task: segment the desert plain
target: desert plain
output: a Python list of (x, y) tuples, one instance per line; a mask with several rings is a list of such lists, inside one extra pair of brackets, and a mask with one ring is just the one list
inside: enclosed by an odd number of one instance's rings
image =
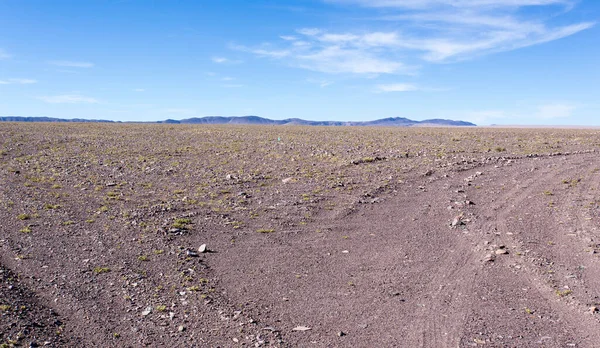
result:
[(86, 124), (2, 123), (0, 131), (0, 347), (534, 347), (600, 347), (600, 129), (404, 128), (129, 124)]

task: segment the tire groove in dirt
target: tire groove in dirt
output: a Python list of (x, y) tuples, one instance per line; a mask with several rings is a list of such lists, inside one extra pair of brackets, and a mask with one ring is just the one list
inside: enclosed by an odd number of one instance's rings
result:
[[(556, 186), (558, 178), (567, 173), (573, 173), (573, 164), (578, 169), (582, 166), (587, 169), (586, 163), (589, 167), (590, 162), (585, 162), (587, 156), (578, 156), (573, 160), (577, 163), (570, 163), (568, 167), (556, 167), (556, 163), (551, 163), (552, 167), (545, 168), (543, 174), (530, 175), (527, 179), (523, 177), (524, 170), (517, 170), (516, 175), (519, 179), (519, 186), (496, 198), (490, 209), (497, 212), (496, 218), (483, 224), (483, 230), (497, 230), (502, 244), (518, 247), (523, 245), (523, 241), (518, 239), (523, 233), (513, 233), (508, 226), (508, 218), (522, 208), (522, 204), (533, 197), (540, 195), (549, 187)], [(525, 283), (530, 285), (537, 289), (537, 293), (553, 310), (558, 312), (562, 325), (569, 325), (571, 332), (570, 337), (557, 339), (558, 346), (566, 344), (580, 344), (584, 347), (593, 347), (598, 338), (596, 329), (590, 331), (590, 327), (598, 327), (598, 321), (585, 313), (583, 306), (579, 305), (577, 309), (557, 298), (552, 287), (545, 281), (541, 280), (542, 271), (532, 261), (530, 256), (528, 261), (525, 267), (519, 267), (519, 273), (515, 276), (525, 278)], [(541, 162), (536, 161), (526, 160), (518, 164), (518, 168), (524, 168), (532, 163), (545, 164), (546, 160)], [(570, 323), (586, 323), (583, 329)], [(560, 161), (565, 158), (552, 158), (553, 161)], [(538, 259), (545, 254), (541, 254), (533, 259)], [(549, 335), (547, 339), (553, 339)], [(582, 160), (585, 164), (578, 162)], [(510, 257), (515, 257), (511, 253)]]

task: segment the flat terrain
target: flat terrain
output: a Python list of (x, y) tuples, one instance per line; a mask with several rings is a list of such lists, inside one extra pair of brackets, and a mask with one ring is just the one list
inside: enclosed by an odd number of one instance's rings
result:
[(31, 124), (1, 123), (0, 134), (0, 346), (91, 347), (599, 347), (600, 338), (600, 272), (600, 130), (439, 128), (289, 127), (103, 124)]

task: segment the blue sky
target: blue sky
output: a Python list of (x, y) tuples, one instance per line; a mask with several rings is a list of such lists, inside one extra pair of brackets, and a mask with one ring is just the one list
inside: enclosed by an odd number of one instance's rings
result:
[(399, 116), (417, 120), (440, 118), (467, 120), (481, 125), (504, 124), (600, 125), (600, 1), (590, 0), (325, 0), (286, 1), (264, 0), (248, 1), (52, 0), (0, 0), (0, 115), (48, 116), (66, 118), (95, 118), (128, 121), (149, 121), (219, 115), (255, 115), (276, 119), (296, 117), (313, 120), (368, 120)]

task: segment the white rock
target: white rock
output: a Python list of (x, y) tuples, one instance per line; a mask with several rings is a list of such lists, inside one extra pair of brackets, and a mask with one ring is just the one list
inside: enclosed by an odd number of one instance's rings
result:
[(207, 250), (207, 246), (206, 244), (202, 244), (198, 249), (199, 252), (201, 253), (205, 253)]
[(292, 331), (306, 331), (311, 329), (310, 327), (302, 326), (298, 326), (294, 328), (293, 327)]

